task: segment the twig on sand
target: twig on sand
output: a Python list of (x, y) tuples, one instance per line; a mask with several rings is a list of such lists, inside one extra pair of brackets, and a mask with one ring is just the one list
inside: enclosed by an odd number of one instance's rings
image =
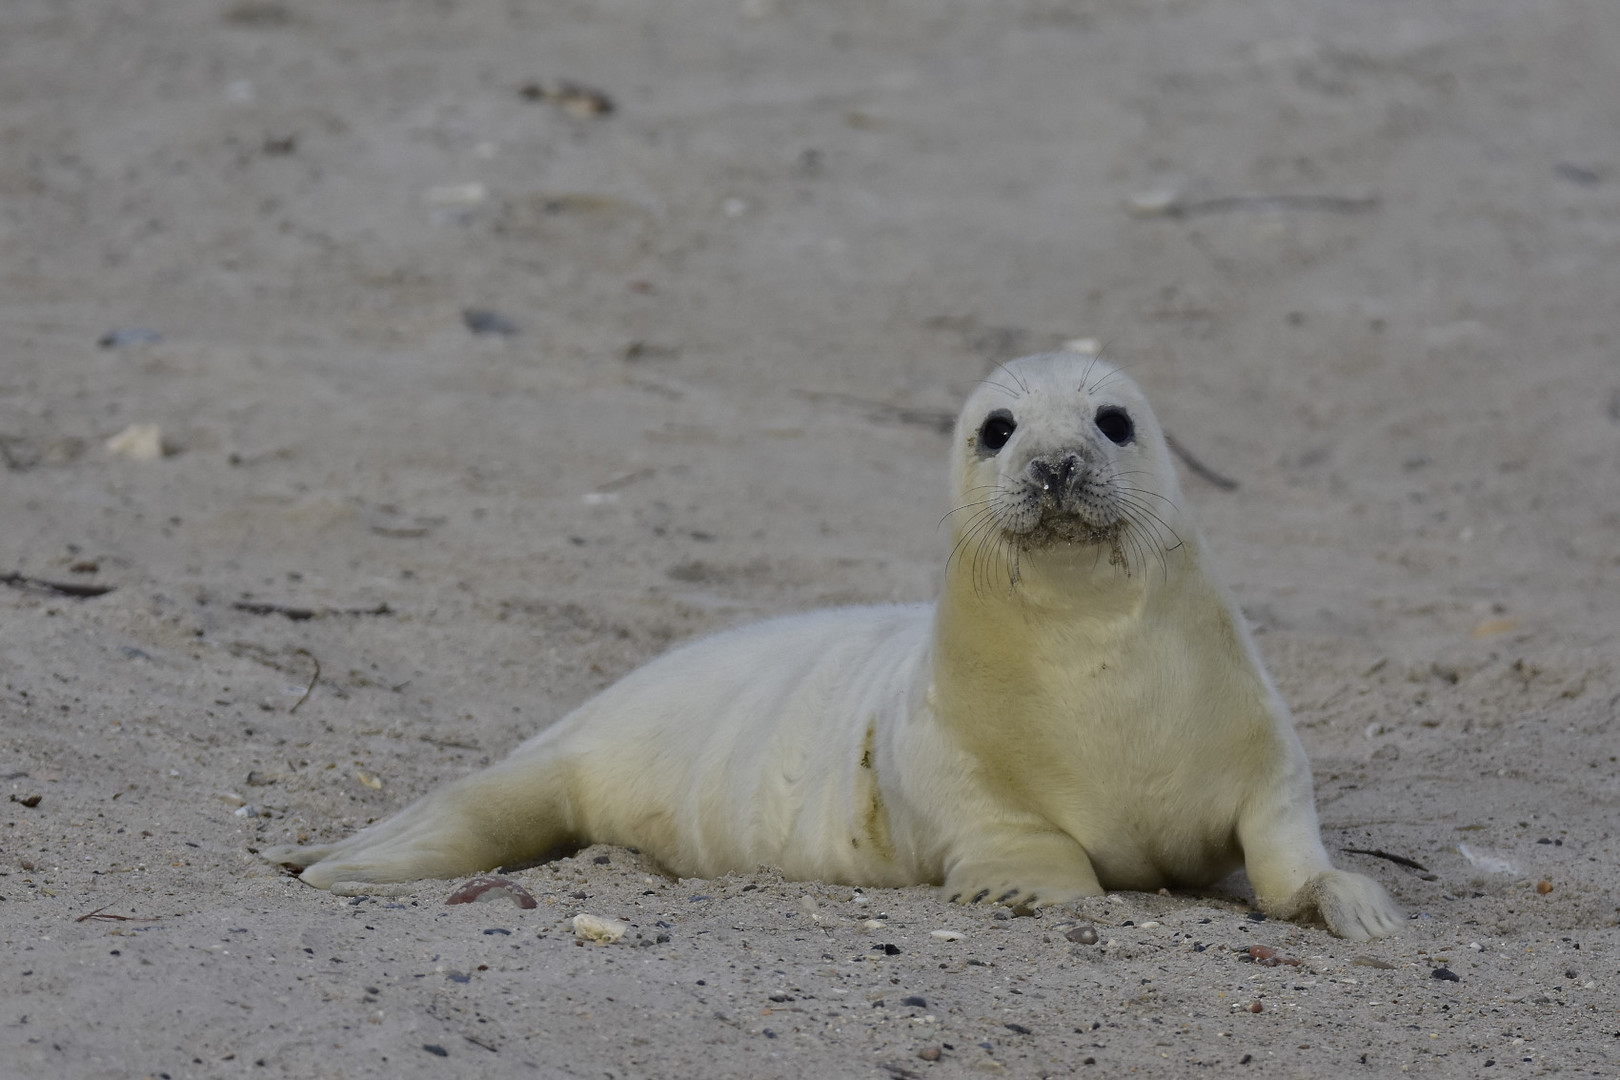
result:
[(234, 609), (261, 616), (280, 615), (294, 621), (303, 621), (326, 616), (385, 616), (393, 613), (386, 601), (371, 608), (343, 609), (322, 607), (317, 608), (282, 605), (274, 603), (242, 600), (232, 603)]
[(107, 913), (105, 906), (78, 917), (74, 921), (80, 923), (90, 920), (130, 922), (157, 922), (159, 918), (146, 918), (120, 915)]
[(1128, 203), (1129, 212), (1139, 217), (1165, 217), (1182, 219), (1203, 214), (1232, 213), (1320, 212), (1352, 214), (1370, 211), (1378, 205), (1378, 197), (1325, 194), (1243, 194), (1194, 199), (1172, 190), (1155, 190), (1133, 196)]
[(935, 410), (898, 406), (857, 396), (833, 392), (803, 391), (802, 396), (813, 402), (832, 402), (855, 407), (864, 410), (873, 421), (897, 423), (929, 428), (941, 434), (948, 434), (953, 430), (956, 419), (956, 414)]
[(1426, 873), (1430, 870), (1421, 863), (1409, 858), (1380, 850), (1375, 849), (1343, 848), (1342, 851), (1349, 854), (1360, 854), (1383, 859), (1404, 867)]
[(53, 581), (28, 577), (19, 573), (12, 572), (0, 575), (0, 583), (17, 588), (41, 590), (76, 598), (95, 598), (116, 590), (117, 586)]
[(1193, 473), (1221, 490), (1230, 491), (1239, 488), (1239, 482), (1216, 471), (1204, 463), (1166, 432), (1165, 439), (1170, 449)]
[(289, 710), (289, 715), (296, 712), (301, 705), (308, 699), (321, 675), (321, 666), (317, 658), (308, 649), (298, 648), (295, 653), (309, 658), (314, 665), (314, 672), (305, 691), (299, 699)]

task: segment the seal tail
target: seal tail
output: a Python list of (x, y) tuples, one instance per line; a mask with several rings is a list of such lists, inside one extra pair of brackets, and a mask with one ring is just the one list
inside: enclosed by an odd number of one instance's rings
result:
[(574, 840), (565, 775), (555, 758), (538, 762), (517, 755), (425, 796), (389, 818), (334, 844), (266, 850), (262, 856), (271, 862), (301, 868), (300, 879), (322, 890), (346, 883), (395, 883), (430, 878), (450, 878), (506, 866), (531, 865), (549, 853), (568, 847)]

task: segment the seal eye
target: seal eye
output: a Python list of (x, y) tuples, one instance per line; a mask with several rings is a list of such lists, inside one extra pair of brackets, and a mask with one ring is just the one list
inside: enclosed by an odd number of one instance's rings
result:
[(1099, 409), (1094, 420), (1099, 430), (1112, 442), (1117, 445), (1123, 445), (1134, 438), (1134, 424), (1129, 415), (1124, 409), (1113, 406), (1106, 406)]
[(991, 455), (1003, 448), (1015, 430), (1017, 425), (1010, 412), (1006, 410), (995, 410), (984, 422), (979, 431), (979, 449), (982, 454)]

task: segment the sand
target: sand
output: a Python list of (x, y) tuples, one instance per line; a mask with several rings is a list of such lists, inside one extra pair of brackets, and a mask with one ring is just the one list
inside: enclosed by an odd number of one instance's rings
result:
[[(1614, 301), (1620, 296), (1620, 7), (1602, 0), (1252, 4), (1226, 0), (813, 3), (808, 0), (316, 3), (309, 0), (13, 1), (0, 10), (0, 707), (0, 1073), (8, 1077), (790, 1077), (1620, 1074), (1620, 729), (1620, 390)], [(931, 889), (873, 890), (784, 881), (767, 868), (717, 881), (672, 880), (636, 853), (606, 847), (513, 875), (539, 902), (446, 905), (453, 882), (363, 898), (318, 893), (255, 858), (260, 846), (341, 835), (490, 760), (671, 643), (765, 616), (834, 604), (929, 600), (946, 552), (945, 417), (993, 361), (1094, 337), (1144, 385), (1171, 434), (1238, 487), (1183, 478), (1192, 505), (1312, 752), (1326, 842), (1341, 864), (1383, 881), (1412, 916), (1399, 937), (1363, 946), (1253, 916), (1241, 875), (1204, 894), (1114, 895), (1029, 917), (946, 905)], [(616, 944), (579, 944), (571, 920), (583, 912), (631, 924)], [(1250, 963), (1257, 944), (1299, 963)]]

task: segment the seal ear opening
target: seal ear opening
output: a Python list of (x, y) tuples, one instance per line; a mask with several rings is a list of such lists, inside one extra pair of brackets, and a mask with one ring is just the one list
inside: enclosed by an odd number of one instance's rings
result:
[(1017, 426), (1016, 421), (1009, 410), (998, 409), (989, 414), (979, 429), (978, 438), (978, 452), (983, 457), (993, 456), (1003, 448), (1010, 439)]

